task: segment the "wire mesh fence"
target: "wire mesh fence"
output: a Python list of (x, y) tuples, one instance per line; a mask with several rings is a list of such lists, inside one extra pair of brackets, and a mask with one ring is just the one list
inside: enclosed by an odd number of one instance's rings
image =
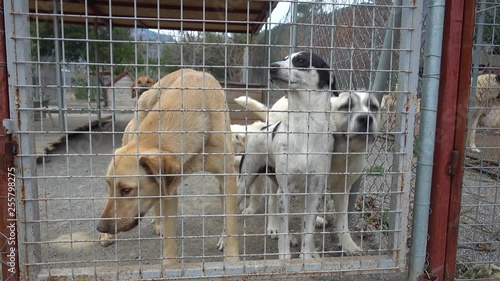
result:
[[(278, 273), (307, 276), (343, 273), (401, 272), (405, 270), (412, 171), (416, 97), (419, 67), (409, 61), (418, 61), (420, 45), (421, 3), (416, 6), (410, 0), (397, 5), (388, 0), (366, 1), (152, 1), (59, 2), (34, 0), (6, 3), (8, 48), (13, 54), (9, 59), (11, 108), (20, 148), (17, 160), (19, 189), (25, 192), (18, 198), (19, 260), (25, 280), (74, 279), (86, 277), (116, 280), (243, 277), (252, 275), (269, 276)], [(333, 155), (332, 168), (327, 171), (334, 180), (324, 181), (316, 191), (321, 196), (315, 213), (314, 253), (304, 252), (304, 224), (312, 222), (303, 185), (290, 193), (291, 209), (283, 211), (278, 199), (278, 212), (289, 219), (289, 227), (292, 243), (290, 260), (282, 262), (284, 243), (275, 240), (284, 237), (272, 200), (282, 193), (283, 183), (277, 193), (272, 187), (274, 176), (281, 183), (280, 165), (291, 168), (282, 174), (291, 179), (296, 175), (308, 189), (313, 187), (301, 174), (322, 175), (299, 161), (315, 161), (320, 155), (276, 163), (272, 155), (299, 154), (304, 151), (280, 151), (271, 153), (265, 166), (273, 166), (276, 172), (266, 171), (260, 178), (264, 196), (254, 209), (235, 203), (239, 197), (245, 205), (258, 196), (235, 194), (240, 157), (251, 158), (247, 143), (265, 134), (272, 137), (265, 146), (272, 150), (276, 132), (276, 139), (295, 138), (306, 133), (315, 137), (334, 138), (338, 151), (322, 142), (318, 147)], [(328, 89), (294, 88), (292, 81), (279, 89), (269, 76), (281, 61), (299, 51), (312, 52), (326, 62)], [(281, 109), (270, 109), (288, 91), (290, 108), (297, 105), (292, 93), (317, 90), (328, 92), (325, 109), (338, 117), (322, 123), (335, 125), (317, 133), (306, 126), (291, 132), (295, 119), (307, 118), (318, 108), (304, 108), (278, 116)], [(345, 228), (336, 224), (347, 211), (341, 208), (352, 182), (359, 177), (363, 179), (355, 210), (349, 216), (349, 230), (356, 245), (344, 244)], [(377, 75), (380, 55), (383, 50), (390, 52), (388, 86), (379, 93), (370, 93)], [(292, 73), (297, 68), (315, 88), (320, 75), (312, 55), (302, 57), (312, 65), (286, 64), (284, 73)], [(388, 49), (383, 49), (384, 35), (391, 30), (397, 30), (402, 38)], [(400, 11), (402, 22), (400, 28), (389, 22), (391, 11)], [(238, 103), (232, 100), (241, 96), (255, 99), (261, 106), (254, 109), (247, 100)], [(346, 126), (360, 121), (365, 120), (363, 129)], [(270, 126), (277, 131), (266, 132), (265, 126)], [(336, 89), (330, 88), (334, 76)]]
[(500, 148), (498, 144), (500, 124), (500, 40), (500, 1), (476, 1), (476, 7), (471, 88), (471, 97), (469, 105), (468, 126), (466, 156), (462, 200), (457, 260), (457, 278), (466, 279), (498, 278), (500, 271), (498, 267), (499, 256), (497, 251), (499, 238), (496, 218), (498, 214), (498, 206), (497, 191), (500, 186), (499, 166), (500, 154)]

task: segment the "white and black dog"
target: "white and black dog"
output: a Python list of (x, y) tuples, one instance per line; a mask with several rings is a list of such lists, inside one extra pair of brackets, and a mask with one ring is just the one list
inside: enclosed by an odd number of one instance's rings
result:
[(315, 249), (314, 234), (315, 220), (320, 194), (326, 190), (327, 175), (330, 171), (331, 157), (334, 145), (334, 139), (331, 132), (335, 131), (334, 124), (330, 120), (331, 105), (330, 100), (334, 80), (331, 74), (329, 65), (318, 56), (308, 52), (299, 52), (286, 57), (283, 61), (272, 63), (270, 73), (272, 83), (282, 89), (287, 89), (288, 103), (287, 122), (279, 122), (264, 128), (263, 133), (251, 135), (247, 140), (245, 157), (241, 161), (238, 185), (239, 194), (246, 194), (257, 176), (271, 170), (276, 172), (274, 178), (279, 187), (277, 193), (279, 221), (278, 238), (279, 259), (291, 259), (289, 229), (290, 199), (291, 193), (305, 187), (305, 210), (302, 234), (301, 258), (309, 258), (320, 257)]
[[(334, 202), (335, 209), (337, 213), (335, 227), (338, 232), (339, 241), (344, 251), (349, 254), (353, 254), (361, 250), (352, 239), (348, 227), (348, 218), (347, 211), (348, 197), (352, 184), (361, 176), (366, 166), (366, 156), (380, 129), (381, 122), (380, 105), (376, 97), (366, 92), (343, 92), (337, 97), (331, 97), (331, 120), (335, 125), (336, 131), (331, 131), (335, 139), (335, 144), (331, 164), (331, 171), (328, 180)], [(287, 122), (288, 99), (282, 98), (272, 106), (269, 115), (270, 122)], [(250, 197), (250, 202), (243, 213), (250, 214), (257, 212), (260, 197), (255, 194), (262, 194), (263, 185), (256, 185)], [(268, 222), (267, 230), (270, 235), (274, 236), (278, 230), (279, 222), (271, 216)], [(269, 195), (269, 213), (276, 213), (277, 209), (275, 197)], [(316, 220), (316, 226), (321, 225), (325, 222), (318, 216)], [(271, 194), (276, 190), (271, 188)]]

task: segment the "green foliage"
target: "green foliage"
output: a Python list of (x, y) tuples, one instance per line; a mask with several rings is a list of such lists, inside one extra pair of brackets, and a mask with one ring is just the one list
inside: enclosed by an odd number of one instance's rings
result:
[(416, 156), (418, 155), (419, 149), (419, 139), (417, 135), (414, 139), (413, 148), (413, 155)]
[(385, 171), (383, 167), (381, 166), (375, 165), (371, 167), (368, 172), (371, 174), (383, 174)]
[[(486, 4), (486, 9), (483, 11), (479, 11), (476, 15), (476, 22), (477, 22), (475, 26), (476, 30), (476, 37), (479, 28), (483, 28), (483, 35), (482, 42), (477, 42), (477, 38), (475, 41), (479, 44), (487, 44), (495, 47), (492, 49), (493, 54), (500, 55), (500, 28), (498, 24), (500, 21), (500, 8), (491, 6), (491, 4), (496, 5), (492, 3), (490, 4)], [(481, 18), (481, 13), (484, 13), (484, 22), (479, 22)]]

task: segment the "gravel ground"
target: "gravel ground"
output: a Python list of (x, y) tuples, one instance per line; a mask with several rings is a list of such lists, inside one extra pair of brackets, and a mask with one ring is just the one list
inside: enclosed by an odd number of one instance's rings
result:
[[(477, 279), (477, 272), (482, 266), (489, 265), (500, 266), (500, 227), (498, 218), (500, 217), (500, 196), (499, 192), (500, 184), (500, 179), (498, 176), (500, 172), (500, 166), (494, 167), (489, 166), (488, 170), (497, 173), (496, 177), (481, 173), (471, 168), (465, 168), (462, 193), (462, 204), (459, 233), (457, 260), (457, 276), (459, 277), (468, 270), (474, 271)], [(483, 135), (482, 133), (476, 135), (476, 144), (482, 149), (482, 153), (473, 153), (468, 150), (468, 154), (486, 160), (500, 161), (500, 149), (498, 145), (500, 138), (500, 132), (488, 131)], [(485, 163), (480, 161), (467, 159), (468, 162), (478, 167), (486, 167)], [(487, 277), (499, 272), (499, 270), (494, 270), (482, 277)]]

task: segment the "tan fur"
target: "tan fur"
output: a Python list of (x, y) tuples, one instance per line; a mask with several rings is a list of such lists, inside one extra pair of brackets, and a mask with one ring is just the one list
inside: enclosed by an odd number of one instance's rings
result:
[(470, 127), (467, 132), (467, 141), (468, 147), (474, 152), (481, 152), (476, 146), (475, 139), (476, 131), (478, 124), (480, 118), (485, 112), (487, 108), (493, 108), (496, 99), (500, 98), (500, 77), (497, 77), (497, 74), (483, 74), (478, 76), (477, 83), (475, 91), (475, 99), (474, 108), (469, 109), (471, 113), (468, 115), (471, 119)]
[[(138, 128), (136, 124), (140, 124), (147, 114), (151, 110), (155, 107), (158, 100), (159, 94), (158, 96), (159, 91), (163, 89), (167, 90), (173, 87), (173, 83), (175, 83), (179, 77), (180, 70), (167, 75), (161, 79), (159, 83), (155, 81), (155, 83), (149, 87), (152, 91), (148, 90), (141, 94), (136, 107), (134, 118), (129, 122), (124, 130), (124, 133), (122, 139), (122, 145), (127, 144), (136, 134), (128, 132), (136, 132)], [(191, 69), (183, 69), (182, 72), (185, 76), (186, 75), (198, 72)], [(147, 77), (146, 75), (141, 77)]]
[(132, 86), (132, 93), (131, 98), (140, 97), (142, 93), (143, 93), (153, 86), (153, 85), (158, 82), (154, 79), (153, 79), (148, 76), (139, 76)]
[[(144, 92), (139, 101), (139, 107), (153, 109), (149, 112), (139, 112), (138, 132), (134, 134), (124, 146), (116, 150), (107, 172), (110, 198), (117, 197), (126, 197), (130, 199), (118, 200), (109, 199), (102, 214), (102, 218), (98, 225), (98, 230), (111, 234), (132, 229), (137, 225), (137, 217), (145, 215), (148, 210), (159, 203), (159, 199), (153, 197), (177, 194), (177, 188), (183, 175), (200, 171), (204, 171), (216, 174), (221, 194), (236, 195), (236, 178), (233, 166), (234, 154), (231, 143), (230, 120), (224, 94), (219, 83), (212, 75), (187, 69), (171, 73), (160, 80), (159, 84)], [(162, 197), (163, 234), (165, 238), (163, 253), (164, 264), (177, 263), (177, 242), (172, 238), (176, 236), (176, 223), (173, 217), (177, 215), (177, 197)], [(225, 240), (225, 261), (237, 261), (239, 250), (237, 234), (237, 196), (227, 196), (222, 199), (225, 204), (225, 232), (228, 236)], [(139, 187), (141, 198), (137, 198)], [(138, 173), (139, 177), (129, 177)], [(140, 200), (140, 212), (137, 211)]]

